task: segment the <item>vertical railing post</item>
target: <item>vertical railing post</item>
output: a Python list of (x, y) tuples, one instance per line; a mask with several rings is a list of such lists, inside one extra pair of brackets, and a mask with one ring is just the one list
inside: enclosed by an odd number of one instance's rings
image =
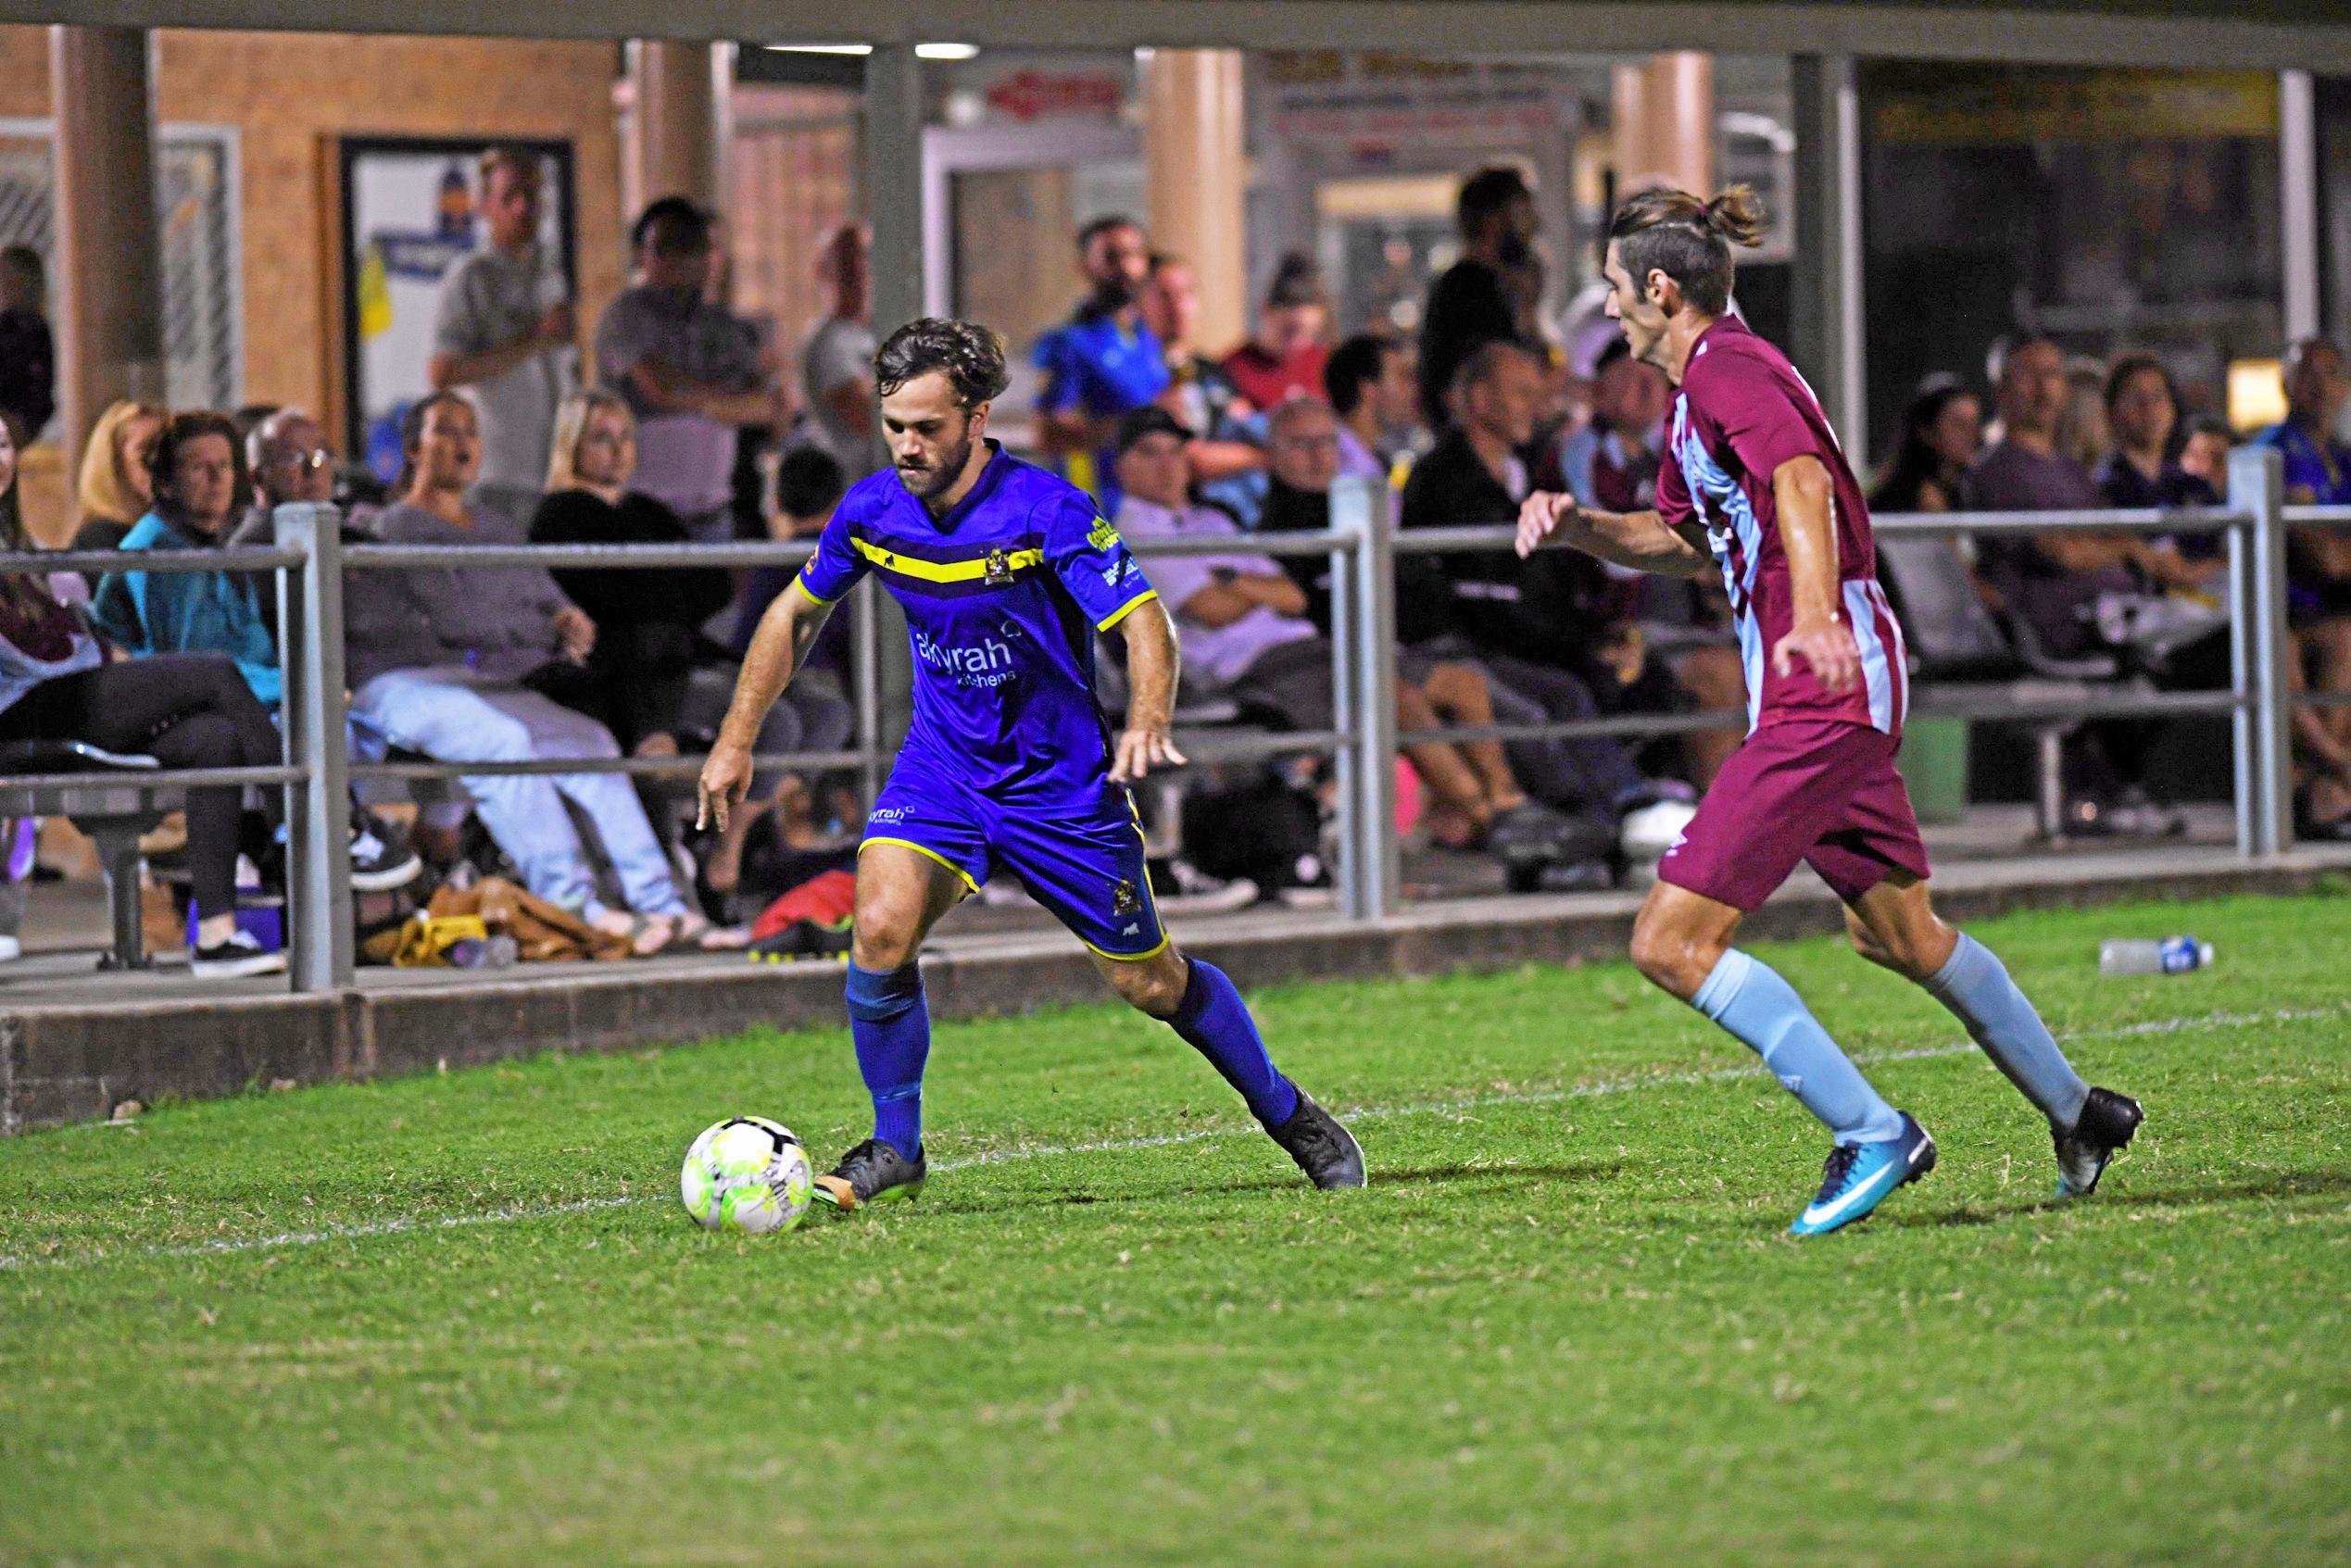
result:
[(2252, 587), (2253, 547), (2249, 530), (2233, 525), (2224, 533), (2230, 651), (2230, 685), (2234, 706), (2231, 713), (2232, 792), (2235, 847), (2241, 859), (2253, 859), (2260, 850), (2257, 829), (2262, 771), (2259, 765), (2257, 693), (2252, 651), (2256, 613)]
[(2253, 516), (2247, 651), (2251, 656), (2255, 718), (2256, 806), (2253, 836), (2257, 852), (2267, 856), (2284, 852), (2293, 847), (2291, 728), (2293, 696), (2287, 674), (2292, 647), (2287, 618), (2287, 532), (2283, 519), (2282, 458), (2273, 447), (2239, 446), (2229, 457), (2229, 507)]
[(870, 811), (878, 797), (885, 767), (879, 683), (882, 659), (881, 586), (870, 573), (854, 590), (851, 604), (850, 675), (858, 748), (863, 755), (860, 765), (861, 808)]
[(1393, 490), (1369, 478), (1335, 484), (1331, 507), (1333, 528), (1352, 533), (1358, 541), (1352, 563), (1351, 617), (1342, 633), (1353, 671), (1352, 793), (1349, 800), (1349, 915), (1359, 920), (1378, 920), (1395, 911), (1402, 898), (1396, 829), (1396, 643), (1393, 555)]
[(334, 506), (283, 505), (273, 514), (277, 544), (304, 553), (302, 563), (280, 573), (281, 646), (287, 684), (283, 712), (288, 750), (308, 776), (288, 789), (289, 891), (292, 897), (292, 982), (296, 992), (338, 992), (353, 984), (353, 914), (349, 873), (349, 777), (345, 666), (341, 513)]

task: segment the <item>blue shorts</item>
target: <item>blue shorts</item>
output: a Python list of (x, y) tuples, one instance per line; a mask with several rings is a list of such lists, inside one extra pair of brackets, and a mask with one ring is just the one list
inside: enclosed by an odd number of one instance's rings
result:
[(954, 871), (974, 892), (999, 867), (1012, 872), (1032, 896), (1093, 952), (1113, 960), (1138, 960), (1157, 956), (1169, 943), (1150, 892), (1143, 833), (1130, 793), (1122, 786), (1105, 784), (1095, 811), (1055, 816), (1001, 806), (913, 759), (901, 756), (868, 818), (861, 848), (885, 843), (913, 849)]

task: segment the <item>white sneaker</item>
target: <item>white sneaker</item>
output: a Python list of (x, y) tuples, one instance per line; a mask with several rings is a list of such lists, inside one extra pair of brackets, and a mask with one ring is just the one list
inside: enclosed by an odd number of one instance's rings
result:
[(286, 966), (285, 954), (265, 950), (252, 935), (240, 929), (221, 943), (193, 950), (191, 970), (197, 978), (224, 979), (283, 972)]
[(1163, 913), (1220, 913), (1239, 909), (1257, 902), (1260, 892), (1258, 884), (1249, 878), (1220, 879), (1204, 872), (1178, 857), (1150, 863), (1153, 899)]

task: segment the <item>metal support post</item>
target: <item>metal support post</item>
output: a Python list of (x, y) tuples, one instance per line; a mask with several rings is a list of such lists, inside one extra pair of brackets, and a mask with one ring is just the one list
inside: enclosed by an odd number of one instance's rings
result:
[(861, 805), (869, 811), (880, 794), (885, 755), (881, 721), (880, 682), (883, 629), (881, 620), (885, 594), (878, 582), (870, 575), (854, 589), (849, 608), (851, 618), (850, 671), (858, 749), (865, 756), (861, 767)]
[(2320, 333), (2320, 167), (2314, 81), (2307, 70), (2289, 70), (2280, 73), (2280, 188), (2282, 203), (2281, 237), (2282, 327), (2287, 343)]
[(1359, 920), (1379, 920), (1396, 910), (1402, 899), (1396, 837), (1396, 644), (1392, 541), (1394, 494), (1386, 484), (1369, 478), (1338, 483), (1332, 491), (1332, 528), (1356, 536), (1347, 621), (1333, 621), (1353, 670), (1352, 792), (1348, 801), (1349, 915)]
[(2251, 655), (2255, 719), (2256, 810), (2252, 835), (2258, 854), (2274, 855), (2288, 851), (2294, 844), (2291, 739), (2292, 695), (2287, 675), (2292, 645), (2287, 621), (2287, 532), (2283, 520), (2282, 457), (2272, 447), (2240, 446), (2230, 454), (2229, 508), (2253, 517), (2247, 646)]
[(1852, 56), (1799, 56), (1792, 61), (1796, 131), (1794, 217), (1797, 288), (1792, 306), (1792, 357), (1808, 377), (1845, 451), (1854, 455), (1870, 451), (1867, 423), (1860, 132), (1855, 66)]
[(2224, 533), (2229, 620), (2231, 693), (2238, 706), (2231, 712), (2232, 793), (2235, 846), (2240, 858), (2251, 859), (2259, 851), (2257, 821), (2260, 775), (2257, 714), (2252, 704), (2257, 688), (2252, 656), (2252, 624), (2255, 613), (2251, 586), (2253, 550), (2245, 531), (2232, 527)]
[(339, 991), (352, 985), (355, 962), (349, 857), (349, 786), (340, 510), (333, 506), (286, 505), (273, 513), (277, 545), (304, 552), (303, 563), (280, 574), (281, 645), (288, 680), (283, 709), (286, 742), (294, 760), (308, 770), (304, 783), (287, 787), (294, 989), (298, 992)]
[[(876, 44), (865, 58), (861, 125), (864, 210), (871, 232), (872, 327), (879, 340), (925, 313), (925, 280), (923, 157), (925, 113), (923, 66), (911, 44)], [(912, 659), (903, 614), (887, 593), (876, 593), (870, 602), (879, 629), (874, 669), (881, 722), (878, 733), (886, 748), (903, 737), (911, 722)]]

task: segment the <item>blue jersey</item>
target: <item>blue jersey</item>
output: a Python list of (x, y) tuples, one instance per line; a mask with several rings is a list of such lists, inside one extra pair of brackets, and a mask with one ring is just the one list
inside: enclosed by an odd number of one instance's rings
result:
[(935, 518), (888, 468), (853, 485), (836, 509), (798, 581), (812, 597), (834, 603), (868, 571), (875, 571), (907, 615), (915, 671), (912, 722), (902, 754), (995, 801), (1052, 812), (1095, 809), (1102, 797), (1110, 759), (1109, 728), (1094, 696), (1094, 638), (1155, 595), (1136, 559), (1083, 491), (990, 443), (987, 464), (972, 490), (945, 518)]
[(2273, 446), (2282, 454), (2284, 486), (2288, 491), (2307, 490), (2315, 505), (2351, 505), (2351, 447), (2330, 440), (2322, 444), (2313, 441), (2303, 430), (2288, 421), (2262, 431), (2253, 438), (2255, 444)]
[[(1146, 324), (1123, 325), (1115, 316), (1083, 309), (1069, 321), (1040, 337), (1033, 352), (1033, 362), (1045, 377), (1036, 403), (1039, 412), (1058, 413), (1075, 410), (1095, 418), (1115, 418), (1154, 401), (1173, 381), (1163, 345)], [(1073, 462), (1071, 478), (1100, 497), (1105, 511), (1115, 511), (1114, 449), (1104, 448), (1089, 455), (1084, 468)]]

